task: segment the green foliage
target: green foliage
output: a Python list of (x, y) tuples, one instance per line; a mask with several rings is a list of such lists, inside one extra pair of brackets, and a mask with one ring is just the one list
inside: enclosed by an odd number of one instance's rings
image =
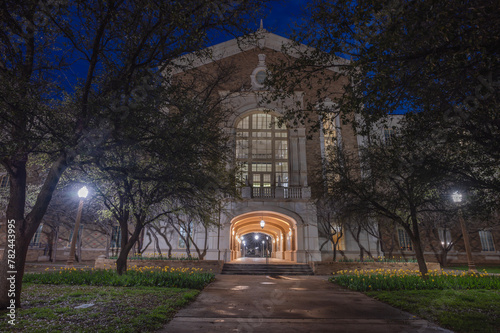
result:
[(23, 282), (39, 284), (72, 285), (109, 286), (136, 287), (140, 286), (178, 288), (202, 289), (215, 279), (214, 273), (206, 273), (199, 269), (176, 268), (169, 268), (149, 267), (139, 268), (135, 267), (128, 270), (126, 274), (120, 275), (114, 270), (89, 270), (63, 269), (56, 271), (50, 271), (39, 273), (32, 273), (24, 275)]
[[(485, 271), (488, 273), (493, 273), (500, 274), (500, 266), (476, 266), (476, 269), (480, 271)], [(450, 267), (447, 267), (448, 269), (453, 270), (462, 270), (466, 271), (470, 268), (467, 266), (454, 266)]]
[[(129, 288), (105, 286), (78, 286), (28, 284), (24, 285), (22, 293), (23, 301), (23, 308), (16, 309), (17, 321), (15, 327), (7, 323), (8, 317), (0, 313), (0, 332), (20, 332), (27, 333), (50, 332), (101, 332), (105, 333), (126, 332), (153, 332), (159, 329), (175, 316), (176, 312), (194, 299), (199, 292), (198, 290), (154, 287), (137, 287)], [(75, 308), (80, 305), (90, 303), (95, 305), (82, 309)]]
[(500, 307), (497, 306), (500, 302), (500, 291), (484, 290), (480, 289), (478, 290), (427, 290), (409, 291), (405, 290), (399, 291), (373, 291), (365, 293), (368, 295), (405, 311), (407, 311), (421, 318), (434, 322), (455, 332), (470, 332), (493, 333), (498, 332), (498, 318), (500, 318)]
[(357, 258), (353, 259), (343, 258), (339, 259), (338, 262), (385, 262), (389, 263), (404, 262), (416, 263), (417, 261), (418, 260), (412, 258), (408, 259), (398, 258), (391, 258), (379, 257), (377, 258), (366, 258), (362, 260), (361, 260)]
[[(182, 2), (138, 0), (106, 3), (89, 1), (2, 1), (0, 76), (0, 132), (0, 162), (11, 178), (6, 214), (8, 219), (16, 218), (16, 246), (21, 254), (26, 253), (29, 243), (42, 220), (57, 186), (64, 173), (79, 162), (88, 166), (90, 156), (103, 163), (102, 168), (120, 170), (114, 190), (123, 200), (119, 201), (126, 213), (121, 215), (124, 236), (129, 214), (134, 216), (137, 224), (144, 223), (147, 215), (151, 220), (160, 213), (151, 212), (163, 197), (172, 199), (169, 193), (182, 194), (182, 198), (204, 197), (198, 193), (210, 186), (206, 177), (218, 170), (225, 171), (217, 157), (206, 159), (211, 147), (198, 145), (193, 152), (194, 142), (206, 135), (199, 128), (212, 125), (199, 118), (182, 119), (185, 108), (195, 111), (194, 105), (203, 103), (204, 96), (189, 87), (183, 99), (176, 98), (170, 74), (187, 69), (193, 63), (176, 61), (180, 56), (195, 53), (199, 56), (215, 37), (215, 33), (245, 31), (265, 6), (264, 1), (246, 0), (220, 6), (211, 1)], [(38, 173), (35, 177), (42, 186), (36, 194), (33, 207), (26, 209), (26, 185), (29, 181), (27, 162), (47, 153), (47, 173)], [(167, 138), (155, 139), (165, 128), (163, 121), (171, 125), (168, 133), (184, 144), (174, 146)], [(166, 184), (176, 184), (171, 188), (155, 189), (151, 182), (159, 178)], [(22, 272), (26, 256), (16, 256), (15, 270)], [(6, 255), (1, 263), (0, 275), (5, 282), (8, 263)], [(0, 308), (6, 308), (8, 302), (7, 293), (0, 293)], [(150, 157), (149, 168), (133, 169), (140, 161), (144, 161)], [(160, 165), (153, 157), (170, 152)], [(133, 244), (141, 230), (137, 227), (131, 238)], [(137, 177), (129, 183), (127, 178), (141, 174), (140, 185)], [(185, 177), (186, 186), (173, 181)], [(96, 182), (100, 181), (94, 173), (87, 177)], [(104, 164), (105, 158), (114, 159), (116, 163)], [(16, 281), (16, 289), (20, 290), (22, 279)], [(20, 304), (19, 291), (16, 295), (16, 305)], [(136, 199), (143, 199), (138, 203), (130, 209)], [(152, 118), (157, 126), (150, 127)], [(219, 132), (219, 126), (211, 126)], [(75, 70), (75, 66), (86, 70)]]
[[(500, 12), (498, 2), (491, 0), (456, 1), (452, 7), (445, 1), (424, 0), (420, 1), (368, 0), (362, 2), (354, 0), (313, 0), (308, 3), (305, 18), (297, 28), (296, 39), (312, 48), (290, 47), (289, 54), (300, 55), (296, 60), (274, 66), (271, 84), (277, 87), (275, 94), (280, 97), (291, 95), (305, 85), (316, 92), (317, 97), (304, 107), (287, 110), (286, 117), (306, 121), (310, 114), (304, 110), (317, 110), (327, 120), (340, 114), (343, 120), (355, 123), (358, 133), (367, 134), (376, 123), (379, 128), (391, 129), (390, 114), (403, 113), (412, 121), (407, 126), (414, 128), (410, 141), (432, 147), (442, 147), (437, 151), (422, 151), (414, 156), (400, 155), (412, 165), (425, 165), (432, 174), (453, 174), (455, 185), (482, 192), (480, 202), (490, 198), (490, 205), (495, 207), (500, 191), (500, 180), (498, 176), (500, 125), (498, 109), (500, 62), (498, 40), (500, 29), (497, 18)], [(328, 98), (335, 103), (319, 105)], [(329, 71), (332, 67), (340, 71)]]
[(472, 289), (491, 289), (500, 290), (500, 277), (488, 275), (487, 273), (483, 273), (471, 274), (467, 272), (460, 272), (456, 271), (448, 272), (431, 271), (424, 279), (418, 271), (388, 270), (378, 269), (367, 271), (342, 271), (328, 280), (353, 290), (359, 291), (390, 290), (429, 290), (438, 289), (442, 290), (447, 289), (463, 290)]

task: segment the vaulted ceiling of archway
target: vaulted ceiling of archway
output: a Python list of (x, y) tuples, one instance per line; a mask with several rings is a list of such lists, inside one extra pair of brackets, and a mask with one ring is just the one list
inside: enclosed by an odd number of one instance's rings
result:
[(267, 234), (275, 238), (279, 237), (280, 231), (283, 235), (286, 232), (281, 228), (277, 227), (277, 226), (266, 223), (265, 229), (261, 229), (260, 226), (253, 224), (243, 226), (239, 227), (241, 228), (235, 229), (235, 235), (240, 237), (243, 235), (254, 232), (258, 232)]
[[(252, 232), (261, 232), (269, 234), (274, 237), (277, 238), (279, 234), (286, 234), (293, 226), (293, 222), (285, 217), (281, 215), (270, 212), (255, 212), (253, 213), (249, 213), (239, 216), (233, 220), (232, 226), (236, 236), (240, 236)], [(266, 222), (263, 230), (260, 226), (260, 222), (262, 218)]]

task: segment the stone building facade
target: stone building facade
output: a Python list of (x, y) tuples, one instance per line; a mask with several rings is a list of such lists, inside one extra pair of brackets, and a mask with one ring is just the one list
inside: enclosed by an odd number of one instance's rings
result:
[[(235, 160), (241, 167), (240, 180), (245, 184), (241, 189), (242, 200), (228, 200), (220, 217), (220, 227), (209, 232), (206, 259), (234, 260), (246, 254), (248, 245), (258, 232), (265, 240), (265, 245), (272, 257), (297, 262), (319, 261), (323, 259), (319, 244), (324, 240), (318, 231), (316, 207), (311, 200), (310, 176), (320, 167), (324, 137), (319, 133), (308, 140), (309, 129), (304, 125), (278, 124), (278, 117), (288, 110), (314, 103), (328, 103), (328, 101), (314, 101), (316, 87), (296, 91), (289, 97), (275, 101), (262, 103), (271, 91), (264, 85), (268, 64), (286, 60), (281, 48), (292, 41), (261, 29), (253, 42), (242, 42), (235, 39), (210, 47), (211, 59), (196, 59), (187, 57), (179, 60), (192, 64), (202, 72), (214, 70), (218, 66), (230, 65), (234, 68), (229, 81), (219, 87), (219, 94), (224, 97), (225, 106), (230, 113), (223, 127), (233, 141)], [(203, 245), (204, 233), (194, 230), (195, 242)], [(355, 148), (356, 140), (351, 131), (344, 140)], [(329, 87), (334, 92), (341, 93), (341, 81)], [(351, 128), (345, 127), (337, 120), (338, 131), (349, 132)], [(367, 239), (367, 246), (376, 246), (372, 240)], [(257, 252), (262, 255), (262, 249), (258, 247)], [(353, 248), (352, 252), (357, 254), (357, 250)], [(325, 251), (327, 256), (332, 251)]]
[[(191, 235), (198, 247), (207, 249), (205, 259), (215, 259), (231, 261), (250, 254), (257, 256), (263, 255), (264, 245), (249, 248), (249, 244), (256, 244), (254, 237), (259, 236), (265, 243), (265, 250), (274, 258), (301, 263), (315, 261), (327, 261), (332, 259), (333, 247), (331, 241), (320, 249), (327, 239), (318, 226), (318, 210), (312, 199), (311, 180), (321, 167), (322, 157), (329, 138), (321, 131), (313, 133), (311, 139), (308, 125), (288, 123), (280, 126), (276, 119), (288, 109), (309, 105), (330, 104), (331, 100), (316, 100), (316, 86), (296, 91), (286, 99), (263, 103), (264, 96), (270, 93), (265, 83), (268, 65), (286, 59), (281, 49), (289, 40), (261, 29), (257, 39), (249, 43), (242, 43), (235, 39), (210, 47), (211, 58), (193, 58), (190, 54), (178, 60), (185, 61), (201, 72), (215, 71), (221, 64), (230, 65), (233, 69), (231, 77), (218, 87), (217, 93), (223, 97), (228, 114), (224, 129), (232, 140), (235, 161), (241, 165), (241, 200), (228, 198), (220, 209), (219, 225), (208, 229), (194, 227)], [(82, 245), (81, 254), (82, 259), (93, 259), (102, 254), (109, 256), (114, 254), (119, 246), (120, 232), (119, 227), (112, 227), (105, 232), (84, 227), (81, 232)], [(500, 232), (493, 230), (472, 236), (474, 253), (488, 263), (500, 262)], [(344, 125), (337, 117), (330, 126), (339, 143), (356, 152), (359, 145), (363, 144), (363, 138), (355, 135), (350, 125)], [(42, 231), (43, 224), (32, 241), (33, 246), (28, 255), (28, 260), (48, 260), (48, 240)], [(347, 258), (359, 258), (360, 250), (358, 244), (348, 232), (344, 232), (339, 247)], [(412, 257), (411, 246), (403, 233), (393, 229), (392, 233), (396, 242), (391, 254)], [(173, 256), (180, 257), (186, 254), (186, 245), (177, 232), (170, 230), (165, 233)], [(151, 241), (144, 254), (157, 254), (159, 249), (165, 255), (169, 247), (163, 237), (153, 237), (145, 231), (144, 243)], [(62, 228), (56, 239), (58, 260), (67, 257), (72, 231)], [(375, 256), (384, 255), (377, 239), (363, 231), (358, 241)], [(345, 78), (341, 78), (329, 86), (331, 93), (340, 95)], [(463, 262), (465, 258), (458, 243), (455, 252), (449, 254), (449, 259)], [(428, 247), (426, 251), (429, 261), (436, 261)], [(6, 187), (5, 174), (0, 173), (1, 185)], [(0, 234), (5, 234), (5, 224), (2, 220)], [(338, 73), (338, 68), (333, 67), (330, 71)], [(183, 75), (180, 70), (173, 75)], [(193, 246), (190, 251), (196, 256)], [(339, 63), (347, 60), (339, 59)]]

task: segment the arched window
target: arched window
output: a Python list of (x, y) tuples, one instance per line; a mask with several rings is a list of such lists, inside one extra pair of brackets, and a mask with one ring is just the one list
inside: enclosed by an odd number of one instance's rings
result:
[(270, 114), (262, 113), (253, 113), (239, 120), (236, 126), (236, 158), (241, 166), (241, 181), (247, 181), (254, 187), (270, 187), (278, 185), (281, 181), (281, 186), (288, 187), (289, 175), (288, 150), (288, 136), (286, 126), (278, 126), (278, 122), (276, 118)]

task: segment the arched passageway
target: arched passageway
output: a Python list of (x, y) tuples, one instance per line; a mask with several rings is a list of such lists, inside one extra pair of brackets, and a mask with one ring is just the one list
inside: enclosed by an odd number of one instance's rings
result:
[[(231, 261), (246, 256), (266, 257), (266, 255), (272, 258), (281, 259), (291, 261), (296, 261), (297, 241), (297, 222), (292, 218), (280, 213), (269, 211), (254, 211), (237, 216), (231, 220), (230, 237)], [(254, 239), (257, 235), (258, 239)]]

